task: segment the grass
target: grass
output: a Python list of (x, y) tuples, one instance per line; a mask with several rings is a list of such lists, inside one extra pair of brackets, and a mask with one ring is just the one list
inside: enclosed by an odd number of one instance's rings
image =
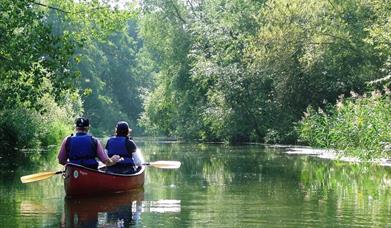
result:
[(303, 142), (315, 147), (328, 148), (342, 151), (346, 154), (368, 160), (381, 157), (386, 158), (391, 158), (391, 94), (389, 89), (381, 92), (377, 91), (373, 92), (369, 95), (360, 96), (352, 92), (352, 96), (348, 99), (340, 98), (335, 106), (330, 106), (324, 111), (320, 109), (316, 110), (312, 107), (308, 107), (303, 119), (299, 122), (298, 127), (299, 139)]

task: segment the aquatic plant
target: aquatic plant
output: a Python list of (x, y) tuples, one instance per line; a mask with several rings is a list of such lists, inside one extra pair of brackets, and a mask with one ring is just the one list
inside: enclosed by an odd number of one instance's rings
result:
[(301, 141), (313, 146), (325, 148), (331, 148), (343, 151), (347, 154), (359, 157), (365, 159), (369, 159), (381, 157), (391, 158), (391, 97), (389, 89), (382, 91), (375, 91), (368, 95), (361, 96), (353, 92), (351, 97), (346, 99), (341, 96), (336, 105), (328, 107), (325, 111), (320, 109), (317, 111), (311, 106), (308, 107), (303, 119), (299, 122), (298, 127), (299, 137)]

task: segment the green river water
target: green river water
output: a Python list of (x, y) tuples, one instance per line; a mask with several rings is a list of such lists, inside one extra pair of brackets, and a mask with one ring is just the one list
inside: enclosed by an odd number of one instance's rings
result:
[[(313, 156), (285, 154), (287, 148), (258, 145), (249, 145), (231, 146), (220, 144), (191, 144), (149, 141), (143, 142), (137, 142), (143, 153), (146, 161), (167, 160), (177, 160), (182, 162), (182, 166), (176, 170), (164, 170), (151, 167), (147, 168), (144, 188), (132, 192), (107, 196), (91, 197), (75, 200), (65, 198), (62, 177), (58, 175), (42, 181), (26, 184), (20, 183), (20, 176), (48, 170), (52, 171), (61, 170), (61, 166), (56, 163), (56, 150), (40, 152), (46, 156), (32, 156), (36, 161), (17, 164), (15, 170), (3, 169), (0, 175), (0, 227), (183, 227), (391, 227), (391, 168), (324, 160)], [(0, 161), (5, 168), (6, 159), (0, 157)]]

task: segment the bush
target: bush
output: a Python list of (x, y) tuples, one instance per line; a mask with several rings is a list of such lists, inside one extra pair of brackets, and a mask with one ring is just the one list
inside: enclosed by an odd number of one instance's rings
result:
[(346, 153), (366, 159), (370, 159), (378, 157), (391, 157), (388, 147), (391, 143), (391, 98), (390, 91), (386, 90), (382, 95), (380, 92), (374, 92), (369, 96), (359, 96), (353, 92), (351, 98), (345, 100), (341, 98), (334, 107), (329, 107), (325, 112), (321, 110), (315, 111), (312, 107), (308, 107), (307, 111), (304, 118), (298, 125), (298, 131), (300, 140), (307, 143), (312, 146), (342, 150)]
[(39, 141), (37, 137), (37, 131), (39, 128), (40, 121), (40, 117), (38, 113), (30, 110), (28, 111), (22, 108), (17, 109), (9, 110), (4, 110), (0, 111), (0, 146), (5, 150), (19, 148), (19, 149), (26, 148), (31, 148), (35, 147), (39, 145)]
[(61, 106), (57, 104), (51, 96), (47, 95), (41, 98), (39, 102), (43, 104), (45, 108), (41, 116), (41, 122), (37, 131), (41, 145), (42, 146), (56, 145), (61, 140), (68, 134), (71, 134), (72, 130), (73, 122), (75, 114), (74, 113), (74, 108), (72, 102), (70, 101)]
[(70, 101), (63, 105), (58, 105), (50, 95), (45, 95), (39, 99), (39, 102), (43, 108), (39, 111), (29, 108), (22, 107), (22, 106), (11, 109), (6, 109), (0, 110), (0, 145), (4, 150), (11, 149), (29, 149), (58, 144), (63, 137), (72, 132), (73, 120), (75, 115), (73, 110), (76, 110), (73, 106), (74, 104)]
[(272, 144), (277, 143), (281, 141), (281, 136), (280, 136), (278, 131), (273, 129), (268, 129), (265, 137), (264, 138), (265, 143), (267, 143)]

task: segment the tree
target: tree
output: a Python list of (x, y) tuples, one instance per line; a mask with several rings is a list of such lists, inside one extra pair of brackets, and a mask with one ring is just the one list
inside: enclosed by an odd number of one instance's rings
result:
[(96, 41), (84, 47), (80, 53), (82, 57), (80, 62), (74, 69), (79, 71), (83, 77), (80, 78), (78, 87), (84, 91), (84, 103), (85, 115), (90, 117), (94, 125), (94, 132), (100, 135), (103, 135), (112, 132), (116, 122), (120, 120), (127, 120), (137, 135), (142, 132), (137, 125), (137, 120), (142, 109), (141, 97), (143, 88), (149, 86), (149, 78), (147, 74), (140, 77), (141, 71), (139, 62), (143, 59), (139, 54), (142, 44), (140, 40), (137, 36), (137, 23), (129, 20), (127, 28), (123, 31), (119, 31), (110, 35), (106, 41)]
[(351, 90), (362, 93), (368, 90), (368, 82), (387, 77), (389, 66), (389, 31), (387, 21), (389, 17), (389, 8), (386, 1), (370, 2), (366, 0), (333, 1), (275, 0), (262, 1), (240, 0), (231, 1), (221, 0), (212, 1), (146, 1), (144, 6), (143, 23), (143, 36), (152, 56), (159, 67), (156, 82), (156, 90), (152, 91), (147, 99), (143, 120), (146, 125), (180, 137), (208, 140), (287, 142), (292, 143), (296, 141), (295, 124), (302, 116), (308, 105), (320, 107), (335, 103), (340, 94), (349, 95)]

